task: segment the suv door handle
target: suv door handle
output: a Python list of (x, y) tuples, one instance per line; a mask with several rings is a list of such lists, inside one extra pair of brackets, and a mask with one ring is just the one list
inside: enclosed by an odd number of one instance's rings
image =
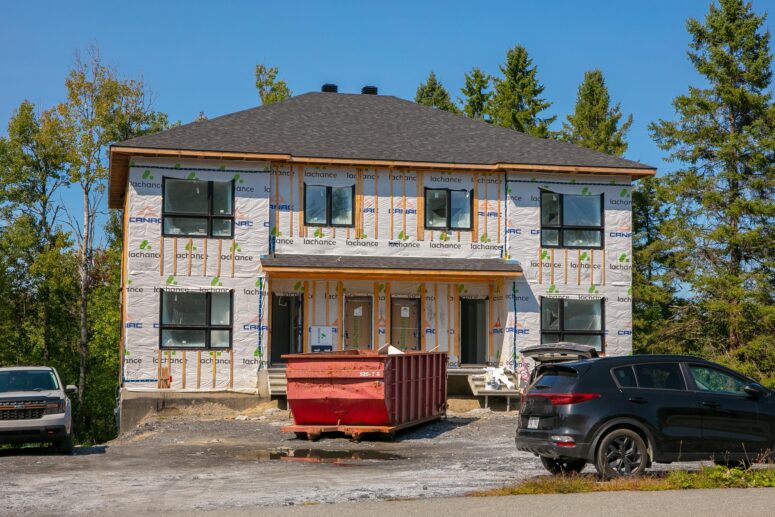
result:
[(703, 407), (714, 408), (718, 408), (720, 405), (720, 403), (715, 401), (702, 401), (701, 404)]
[(647, 403), (647, 399), (643, 397), (638, 396), (628, 397), (628, 401), (639, 404), (643, 404)]

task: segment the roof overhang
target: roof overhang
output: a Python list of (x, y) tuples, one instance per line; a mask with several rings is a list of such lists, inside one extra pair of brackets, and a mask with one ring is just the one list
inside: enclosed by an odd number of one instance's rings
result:
[(630, 168), (504, 163), (487, 164), (432, 162), (389, 160), (374, 160), (328, 157), (305, 157), (288, 154), (273, 154), (215, 151), (143, 148), (120, 146), (110, 146), (110, 170), (108, 204), (110, 208), (122, 208), (127, 187), (129, 164), (131, 156), (187, 158), (225, 160), (262, 161), (285, 163), (382, 168), (433, 170), (437, 169), (482, 172), (511, 171), (518, 172), (554, 172), (580, 174), (599, 174), (622, 175), (636, 179), (656, 175), (656, 168)]
[(499, 259), (444, 258), (408, 257), (310, 255), (285, 254), (261, 258), (261, 270), (271, 278), (341, 280), (347, 279), (385, 281), (390, 280), (456, 282), (487, 282), (501, 279), (522, 276), (522, 268), (516, 263)]

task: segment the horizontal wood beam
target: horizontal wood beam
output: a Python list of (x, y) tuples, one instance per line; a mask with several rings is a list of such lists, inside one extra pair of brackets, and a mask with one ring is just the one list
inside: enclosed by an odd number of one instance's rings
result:
[(442, 270), (386, 269), (344, 268), (301, 268), (266, 266), (261, 269), (272, 278), (308, 279), (335, 280), (351, 279), (370, 280), (405, 280), (410, 281), (414, 280), (450, 282), (489, 282), (496, 278), (515, 277), (522, 276), (521, 272), (505, 271), (478, 271), (474, 272), (466, 271)]

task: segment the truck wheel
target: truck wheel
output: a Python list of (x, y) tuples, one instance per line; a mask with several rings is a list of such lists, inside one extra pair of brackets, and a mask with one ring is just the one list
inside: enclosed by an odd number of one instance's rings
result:
[(575, 474), (580, 473), (586, 465), (586, 461), (583, 459), (563, 459), (541, 456), (540, 458), (543, 465), (550, 473), (554, 475)]
[(56, 447), (58, 452), (65, 455), (72, 455), (74, 447), (72, 437), (71, 435), (67, 435), (67, 436), (56, 443)]
[(644, 472), (649, 462), (649, 456), (647, 447), (640, 435), (629, 429), (616, 429), (603, 437), (597, 449), (595, 466), (599, 474), (606, 479), (617, 477), (623, 477), (638, 476)]

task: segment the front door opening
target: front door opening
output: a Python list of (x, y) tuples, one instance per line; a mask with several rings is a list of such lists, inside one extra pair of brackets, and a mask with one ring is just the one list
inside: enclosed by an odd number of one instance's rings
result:
[(482, 299), (460, 299), (461, 311), (460, 360), (461, 364), (479, 365), (483, 365), (487, 363), (487, 325), (486, 300)]
[(371, 297), (348, 297), (345, 298), (344, 345), (344, 350), (370, 350), (372, 347), (372, 320), (373, 314)]
[(390, 339), (393, 346), (402, 350), (407, 350), (420, 351), (420, 300), (416, 298), (391, 298), (391, 330)]
[(271, 352), (270, 363), (274, 365), (287, 362), (280, 356), (285, 354), (302, 352), (302, 299), (300, 295), (281, 295), (272, 293), (271, 343)]

